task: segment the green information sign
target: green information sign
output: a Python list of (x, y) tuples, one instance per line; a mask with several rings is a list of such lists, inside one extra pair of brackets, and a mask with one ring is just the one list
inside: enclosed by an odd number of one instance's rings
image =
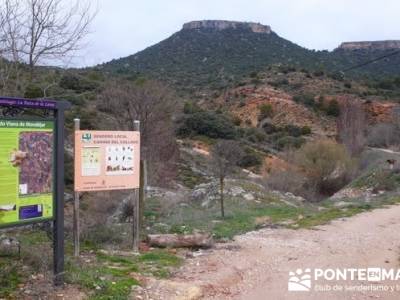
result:
[(53, 169), (54, 161), (53, 156), (54, 134), (54, 121), (37, 121), (6, 119), (0, 119), (0, 227), (29, 223), (53, 218), (53, 191), (54, 187), (53, 180)]

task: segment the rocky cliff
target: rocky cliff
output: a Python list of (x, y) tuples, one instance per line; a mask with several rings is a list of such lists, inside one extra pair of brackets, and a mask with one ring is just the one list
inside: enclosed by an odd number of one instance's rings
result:
[(338, 48), (338, 49), (349, 50), (358, 50), (362, 49), (377, 50), (379, 50), (400, 49), (400, 40), (387, 40), (385, 41), (373, 41), (351, 42), (345, 42), (341, 44)]
[(220, 30), (231, 29), (241, 29), (239, 28), (249, 29), (256, 33), (264, 33), (268, 34), (272, 32), (271, 27), (269, 26), (263, 25), (259, 23), (245, 22), (228, 21), (218, 20), (204, 20), (200, 21), (194, 21), (187, 23), (183, 25), (183, 29), (203, 29), (201, 28), (210, 29)]

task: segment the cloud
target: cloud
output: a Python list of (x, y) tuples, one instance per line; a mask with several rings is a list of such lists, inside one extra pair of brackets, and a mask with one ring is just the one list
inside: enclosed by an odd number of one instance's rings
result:
[(378, 1), (374, 0), (253, 0), (158, 0), (148, 1), (126, 0), (99, 0), (99, 12), (92, 26), (93, 33), (88, 37), (88, 47), (73, 60), (74, 66), (85, 66), (92, 65), (133, 54), (166, 38), (180, 30), (183, 23), (193, 20), (212, 19), (219, 19), (241, 21), (252, 21), (270, 25), (277, 34), (302, 46), (313, 49), (333, 49), (343, 41), (364, 40), (400, 39), (400, 19), (398, 15), (400, 4), (397, 0)]

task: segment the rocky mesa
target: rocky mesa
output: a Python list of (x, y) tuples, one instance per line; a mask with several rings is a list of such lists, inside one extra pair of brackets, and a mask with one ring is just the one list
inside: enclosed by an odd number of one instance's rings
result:
[(237, 29), (249, 29), (255, 33), (264, 33), (268, 34), (272, 32), (271, 28), (270, 26), (259, 24), (261, 23), (247, 22), (228, 21), (222, 20), (204, 20), (200, 21), (194, 21), (183, 24), (183, 29), (189, 30), (196, 29), (212, 29), (216, 30)]
[(400, 40), (388, 40), (384, 41), (371, 41), (349, 42), (343, 42), (338, 48), (338, 49), (349, 50), (359, 50), (363, 49), (372, 50), (385, 50), (396, 49), (400, 49)]

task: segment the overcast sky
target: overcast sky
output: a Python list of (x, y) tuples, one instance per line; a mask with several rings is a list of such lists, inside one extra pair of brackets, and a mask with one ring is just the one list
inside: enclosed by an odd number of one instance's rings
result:
[(183, 23), (194, 20), (214, 19), (259, 22), (265, 25), (270, 25), (278, 35), (307, 48), (320, 50), (325, 49), (331, 50), (338, 46), (342, 41), (400, 39), (400, 0), (394, 0), (140, 0), (97, 0), (99, 8), (97, 16), (92, 25), (92, 33), (88, 38), (88, 46), (73, 61), (72, 66), (88, 66), (108, 61), (112, 59), (131, 55), (168, 37), (175, 32), (179, 31)]

